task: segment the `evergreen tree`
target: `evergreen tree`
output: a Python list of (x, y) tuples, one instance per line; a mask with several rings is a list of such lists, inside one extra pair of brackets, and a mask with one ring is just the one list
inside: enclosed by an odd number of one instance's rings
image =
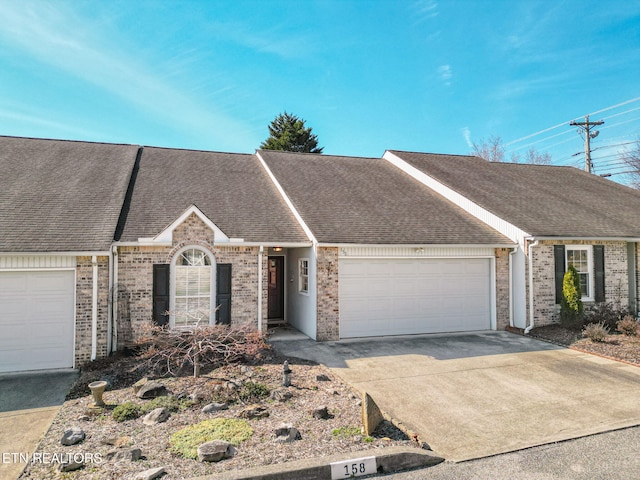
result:
[(280, 114), (272, 121), (268, 127), (270, 135), (260, 146), (261, 149), (270, 150), (277, 150), (308, 153), (322, 153), (324, 147), (318, 147), (318, 140), (316, 135), (312, 133), (312, 128), (305, 126), (305, 121), (294, 115), (285, 112)]
[(562, 324), (568, 327), (579, 327), (583, 318), (583, 304), (581, 298), (581, 292), (579, 276), (576, 269), (571, 264), (564, 275), (563, 282), (562, 296), (561, 303), (560, 320)]

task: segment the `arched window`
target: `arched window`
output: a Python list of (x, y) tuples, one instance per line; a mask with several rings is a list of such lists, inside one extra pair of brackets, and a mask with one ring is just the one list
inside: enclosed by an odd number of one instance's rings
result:
[(173, 320), (173, 325), (178, 327), (192, 325), (198, 322), (202, 324), (210, 324), (212, 317), (212, 297), (214, 278), (213, 273), (212, 258), (204, 251), (197, 248), (189, 247), (177, 253), (174, 262), (174, 289), (172, 314)]

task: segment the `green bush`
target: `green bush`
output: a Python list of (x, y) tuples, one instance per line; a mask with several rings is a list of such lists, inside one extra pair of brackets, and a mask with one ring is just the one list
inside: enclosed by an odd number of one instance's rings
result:
[(264, 398), (268, 397), (271, 393), (269, 389), (266, 385), (262, 383), (246, 382), (239, 391), (239, 398), (244, 402), (254, 402), (259, 401)]
[(578, 327), (582, 324), (584, 307), (581, 298), (581, 293), (579, 275), (575, 268), (571, 264), (564, 275), (561, 303), (560, 322), (563, 326), (570, 328), (574, 328)]
[(617, 331), (627, 336), (638, 336), (638, 329), (639, 323), (634, 317), (630, 315), (626, 315), (623, 319), (617, 322), (616, 327)]
[(242, 442), (248, 439), (253, 435), (253, 431), (247, 421), (241, 419), (217, 418), (216, 419), (208, 420), (189, 426), (176, 432), (171, 436), (170, 443), (172, 452), (188, 458), (196, 459), (198, 446), (206, 442), (216, 440), (223, 440), (237, 446)]
[(609, 329), (602, 323), (589, 323), (583, 330), (583, 336), (588, 338), (594, 342), (604, 342), (606, 338), (609, 333)]
[(184, 410), (194, 403), (189, 400), (181, 400), (174, 396), (168, 395), (170, 396), (163, 396), (157, 397), (150, 401), (145, 403), (141, 408), (141, 414), (146, 414), (157, 408), (163, 407), (164, 408), (171, 412), (176, 412), (182, 410)]
[(142, 412), (141, 406), (132, 402), (127, 402), (122, 404), (115, 407), (112, 413), (112, 417), (115, 421), (122, 422), (129, 420), (135, 419), (141, 416)]

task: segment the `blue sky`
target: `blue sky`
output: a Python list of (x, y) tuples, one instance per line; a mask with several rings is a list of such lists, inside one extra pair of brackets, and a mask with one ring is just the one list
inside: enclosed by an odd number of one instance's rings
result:
[(500, 135), (511, 154), (533, 146), (552, 155), (554, 163), (580, 165), (583, 141), (569, 121), (593, 112), (592, 120), (606, 119), (599, 137), (593, 141), (595, 169), (615, 168), (615, 153), (640, 136), (640, 0), (557, 0), (277, 1), (90, 1), (0, 0), (0, 134), (97, 141), (252, 153), (268, 135), (267, 124), (283, 110), (302, 117), (317, 135), (326, 154), (381, 156), (386, 148), (467, 155), (472, 142)]

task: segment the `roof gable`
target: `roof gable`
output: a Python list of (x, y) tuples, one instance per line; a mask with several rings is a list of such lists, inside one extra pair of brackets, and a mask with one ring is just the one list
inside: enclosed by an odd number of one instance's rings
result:
[(201, 218), (229, 238), (243, 239), (248, 242), (282, 243), (293, 242), (310, 242), (287, 207), (255, 155), (144, 147), (140, 158), (133, 188), (125, 206), (126, 214), (116, 240), (124, 242), (136, 242), (141, 238), (165, 238), (172, 225), (191, 208), (196, 205)]
[(8, 137), (0, 137), (0, 233), (0, 252), (84, 252), (107, 251), (112, 241), (138, 150), (138, 146), (69, 141)]
[(478, 157), (431, 154), (414, 152), (388, 151), (415, 168), (500, 218), (531, 235), (540, 236), (586, 238), (640, 238), (640, 192), (592, 174), (570, 167), (488, 162)]
[[(173, 222), (154, 237), (149, 239), (143, 238), (138, 239), (140, 242), (167, 243), (171, 244), (173, 240), (173, 231), (177, 228), (192, 214), (199, 218), (213, 233), (215, 243), (225, 242), (229, 242), (230, 238), (216, 225), (196, 206), (192, 205)], [(242, 241), (242, 239), (234, 239), (238, 241)]]
[(460, 245), (479, 244), (490, 245), (511, 243), (508, 239), (434, 192), (380, 158), (345, 157), (262, 150), (258, 152), (283, 189), (306, 224), (320, 243), (343, 244), (439, 244)]

